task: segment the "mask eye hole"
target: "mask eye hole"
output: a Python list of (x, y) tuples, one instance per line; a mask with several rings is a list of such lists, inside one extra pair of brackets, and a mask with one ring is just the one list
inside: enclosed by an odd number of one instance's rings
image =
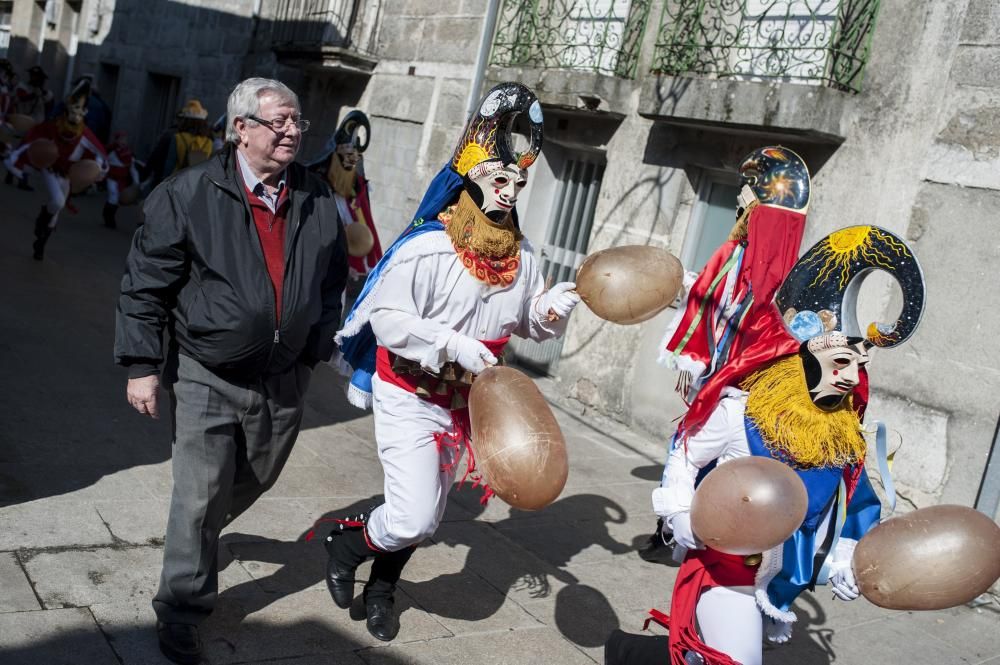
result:
[(494, 185), (501, 187), (508, 184), (509, 180), (506, 176), (498, 176), (494, 178)]

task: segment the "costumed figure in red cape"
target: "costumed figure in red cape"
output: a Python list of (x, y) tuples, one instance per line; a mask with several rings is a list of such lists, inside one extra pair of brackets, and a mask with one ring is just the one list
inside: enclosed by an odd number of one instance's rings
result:
[[(540, 341), (563, 334), (569, 315), (579, 301), (572, 283), (560, 283), (547, 290), (531, 247), (520, 232), (514, 206), (542, 146), (542, 110), (534, 94), (520, 83), (501, 83), (490, 90), (472, 116), (452, 158), (433, 180), (411, 224), (371, 272), (337, 339), (343, 358), (353, 371), (348, 396), (353, 405), (373, 407), (378, 454), (384, 470), (384, 503), (363, 515), (341, 521), (325, 540), (329, 555), (327, 583), (336, 605), (345, 608), (352, 603), (356, 568), (367, 558), (374, 557), (372, 572), (364, 591), (368, 630), (379, 640), (391, 640), (400, 627), (392, 607), (392, 591), (415, 547), (438, 529), (463, 451), (470, 471), (476, 471), (468, 443), (469, 423), (466, 402), (473, 377), (498, 361), (511, 334)], [(526, 114), (531, 136), (527, 150), (514, 153), (510, 127), (518, 114)]]
[(363, 155), (370, 142), (371, 125), (367, 116), (359, 110), (352, 110), (344, 119), (326, 146), (323, 155), (308, 167), (327, 179), (333, 190), (342, 222), (346, 226), (353, 223), (365, 224), (375, 242), (366, 256), (349, 256), (350, 275), (352, 279), (365, 276), (378, 262), (383, 254), (371, 212), (368, 181), (365, 175)]
[(102, 213), (105, 227), (116, 228), (116, 217), (122, 191), (132, 186), (139, 187), (140, 178), (132, 151), (128, 143), (127, 132), (119, 131), (114, 134), (108, 148), (109, 173), (106, 180), (107, 192), (107, 197)]
[[(757, 287), (753, 272), (748, 285), (751, 302), (761, 295), (760, 307), (751, 306), (738, 330), (728, 358), (703, 380), (672, 443), (662, 486), (653, 492), (653, 506), (684, 557), (673, 591), (669, 616), (653, 610), (651, 618), (669, 627), (667, 639), (614, 633), (605, 648), (609, 665), (643, 665), (668, 661), (673, 665), (760, 665), (764, 635), (775, 644), (788, 641), (795, 618), (790, 606), (801, 592), (828, 583), (837, 599), (852, 600), (859, 596), (850, 563), (856, 542), (880, 520), (881, 507), (864, 468), (867, 446), (861, 425), (867, 400), (869, 350), (897, 346), (914, 333), (924, 307), (924, 284), (920, 267), (907, 245), (892, 233), (874, 226), (851, 226), (823, 238), (794, 264), (776, 294)], [(712, 467), (746, 455), (769, 457), (789, 465), (804, 483), (809, 501), (805, 519), (791, 537), (774, 549), (751, 556), (729, 555), (704, 546), (691, 528), (690, 505), (698, 483)], [(874, 270), (885, 270), (900, 283), (905, 304), (893, 325), (870, 324), (863, 333), (856, 319), (857, 292), (865, 275)], [(891, 507), (895, 500), (886, 473), (884, 428), (878, 427), (877, 452)], [(691, 291), (685, 314), (708, 309), (696, 283)], [(767, 223), (768, 218), (752, 211), (749, 217), (749, 256), (754, 224)], [(720, 339), (700, 323), (688, 327), (711, 341)], [(772, 237), (781, 258), (788, 248), (780, 237)], [(766, 209), (767, 200), (755, 195), (754, 211)], [(699, 276), (712, 286), (719, 274)], [(755, 256), (766, 254), (766, 248), (756, 248)], [(713, 368), (709, 353), (705, 370)]]
[[(43, 205), (35, 222), (34, 232), (33, 255), (36, 260), (42, 260), (45, 246), (57, 224), (59, 213), (64, 207), (70, 194), (69, 170), (73, 164), (85, 159), (96, 160), (103, 173), (107, 172), (108, 166), (105, 148), (84, 123), (90, 89), (89, 79), (83, 79), (70, 93), (65, 102), (65, 110), (53, 119), (38, 124), (30, 130), (21, 144), (4, 162), (6, 168), (17, 178), (22, 178), (27, 171), (40, 171), (48, 194), (48, 202)], [(51, 165), (38, 169), (31, 161), (32, 145), (43, 140), (51, 141), (59, 154)]]

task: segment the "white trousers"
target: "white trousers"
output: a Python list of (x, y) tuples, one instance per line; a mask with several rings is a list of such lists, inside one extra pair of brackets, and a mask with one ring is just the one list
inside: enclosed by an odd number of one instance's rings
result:
[(696, 614), (700, 634), (705, 644), (728, 655), (742, 665), (762, 665), (762, 615), (756, 604), (753, 586), (739, 586), (737, 587), (715, 587), (702, 594), (697, 605)]
[(450, 432), (454, 429), (450, 411), (421, 399), (415, 395), (383, 381), (376, 374), (373, 378), (373, 412), (378, 455), (383, 468), (385, 503), (371, 512), (367, 527), (369, 537), (374, 545), (388, 551), (396, 551), (420, 542), (435, 532), (445, 512), (448, 493), (456, 474), (462, 451), (449, 448), (439, 451), (434, 435), (441, 432)]
[(58, 215), (64, 206), (70, 191), (70, 182), (68, 178), (56, 174), (47, 169), (40, 172), (48, 194), (48, 199), (45, 205), (48, 213), (53, 216), (49, 223), (49, 228), (55, 228), (58, 222)]

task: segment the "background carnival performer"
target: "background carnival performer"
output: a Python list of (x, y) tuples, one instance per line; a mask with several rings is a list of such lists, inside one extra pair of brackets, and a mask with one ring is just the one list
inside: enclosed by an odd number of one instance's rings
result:
[[(108, 169), (105, 148), (84, 123), (89, 93), (89, 81), (84, 79), (74, 88), (65, 101), (65, 108), (62, 113), (51, 120), (38, 124), (29, 131), (19, 148), (13, 151), (5, 161), (5, 166), (16, 178), (23, 179), (27, 170), (40, 170), (48, 193), (48, 202), (43, 205), (35, 222), (34, 232), (33, 255), (36, 260), (43, 259), (45, 246), (58, 222), (58, 215), (66, 204), (71, 188), (69, 174), (72, 164), (85, 159), (93, 159), (105, 173)], [(52, 142), (58, 154), (53, 163), (43, 168), (36, 167), (32, 162), (32, 146), (46, 141)]]
[(121, 192), (132, 185), (139, 186), (140, 178), (132, 151), (128, 143), (128, 137), (126, 132), (120, 131), (114, 134), (108, 148), (109, 173), (106, 180), (107, 196), (102, 213), (104, 225), (109, 228), (116, 228), (116, 216), (120, 201)]
[(212, 612), (217, 598), (219, 533), (275, 483), (297, 439), (313, 365), (329, 359), (342, 310), (342, 295), (347, 276), (346, 250), (337, 211), (327, 185), (294, 161), (308, 122), (300, 117), (299, 97), (280, 81), (251, 77), (236, 86), (228, 99), (228, 146), (207, 161), (169, 178), (145, 200), (145, 222), (134, 236), (118, 301), (115, 348), (116, 362), (128, 368), (127, 400), (140, 414), (157, 417), (161, 367), (171, 404), (173, 485), (160, 585), (153, 602), (161, 651), (176, 663), (200, 662), (199, 624)]
[[(338, 339), (345, 359), (354, 368), (348, 398), (357, 406), (373, 405), (378, 454), (385, 474), (385, 503), (366, 514), (342, 521), (327, 538), (328, 585), (337, 606), (348, 608), (354, 595), (355, 569), (367, 558), (374, 557), (371, 576), (364, 588), (368, 630), (379, 640), (392, 640), (400, 627), (393, 609), (393, 591), (414, 547), (436, 531), (463, 451), (467, 450), (468, 414), (465, 402), (473, 376), (496, 362), (511, 334), (539, 340), (561, 335), (572, 310), (579, 301), (571, 283), (561, 283), (546, 291), (538, 265), (518, 227), (514, 205), (542, 145), (542, 112), (535, 95), (520, 83), (497, 84), (478, 105), (450, 162), (434, 179), (413, 221), (372, 272)], [(512, 152), (511, 124), (519, 113), (526, 113), (531, 127), (530, 147), (522, 153)]]
[[(851, 601), (859, 596), (850, 563), (856, 542), (879, 521), (880, 507), (864, 468), (866, 449), (861, 423), (867, 401), (869, 349), (895, 347), (912, 335), (921, 317), (925, 291), (919, 266), (906, 244), (887, 230), (857, 225), (829, 235), (803, 255), (786, 278), (773, 303), (755, 316), (743, 351), (744, 361), (738, 372), (729, 373), (739, 385), (723, 385), (706, 421), (696, 428), (685, 419), (668, 459), (665, 485), (654, 492), (654, 507), (681, 546), (691, 549), (678, 574), (671, 602), (669, 646), (671, 663), (684, 665), (687, 652), (697, 653), (707, 665), (760, 664), (762, 631), (776, 644), (789, 640), (795, 616), (789, 608), (800, 592), (828, 582), (837, 598)], [(803, 524), (784, 544), (754, 557), (733, 556), (702, 546), (691, 526), (690, 507), (697, 483), (708, 468), (747, 455), (771, 457), (793, 468), (807, 489), (808, 507)], [(903, 289), (904, 307), (894, 325), (871, 324), (862, 334), (854, 310), (862, 276), (877, 268), (891, 273)], [(641, 649), (634, 637), (617, 634), (608, 650)], [(608, 662), (633, 664), (645, 661), (628, 659)], [(702, 389), (694, 403), (711, 393)], [(719, 388), (717, 379), (704, 388)]]
[[(705, 420), (722, 386), (735, 384), (731, 374), (741, 371), (743, 360), (738, 360), (747, 343), (754, 311), (769, 306), (777, 289), (795, 261), (804, 230), (810, 197), (810, 177), (806, 164), (793, 150), (779, 146), (766, 146), (751, 152), (739, 164), (741, 189), (737, 197), (736, 222), (726, 242), (715, 250), (700, 274), (685, 272), (682, 302), (664, 335), (658, 362), (678, 371), (677, 390), (692, 409), (685, 418), (695, 429)], [(670, 560), (673, 543), (660, 518), (647, 546), (639, 554), (646, 560), (663, 562)], [(709, 393), (699, 401), (697, 396), (704, 385), (710, 382)]]
[(364, 224), (370, 231), (374, 240), (371, 251), (365, 256), (351, 256), (349, 260), (352, 277), (365, 276), (382, 258), (382, 250), (371, 212), (367, 179), (364, 170), (363, 155), (370, 142), (371, 123), (363, 112), (354, 109), (347, 115), (327, 144), (323, 155), (308, 167), (328, 180), (334, 192), (343, 224), (358, 223)]
[(54, 101), (54, 95), (46, 86), (48, 75), (41, 66), (32, 66), (27, 71), (28, 79), (16, 85), (14, 92), (14, 106), (10, 112), (30, 116), (37, 124), (45, 121), (52, 109)]

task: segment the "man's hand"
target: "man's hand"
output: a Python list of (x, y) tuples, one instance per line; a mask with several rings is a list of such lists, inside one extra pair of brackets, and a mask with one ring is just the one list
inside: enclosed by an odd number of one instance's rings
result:
[(159, 390), (159, 378), (156, 374), (128, 380), (126, 394), (128, 403), (141, 414), (150, 416), (155, 419), (159, 418), (157, 398)]
[(447, 343), (446, 352), (450, 360), (457, 362), (460, 366), (474, 374), (480, 374), (486, 367), (496, 365), (498, 360), (482, 342), (456, 332)]

